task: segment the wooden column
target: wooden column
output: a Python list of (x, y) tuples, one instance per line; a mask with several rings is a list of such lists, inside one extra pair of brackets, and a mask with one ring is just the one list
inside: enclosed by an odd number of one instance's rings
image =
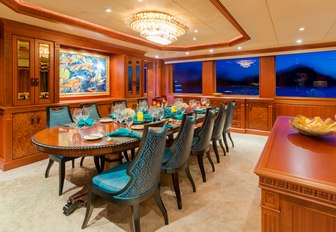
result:
[(216, 74), (215, 65), (215, 61), (204, 61), (202, 64), (202, 95), (210, 96), (214, 92), (216, 92), (216, 77), (215, 79)]
[(275, 98), (276, 78), (275, 61), (275, 57), (273, 56), (269, 56), (267, 57), (260, 57), (260, 65), (259, 86), (259, 96), (262, 98)]
[(125, 91), (126, 86), (125, 85), (125, 75), (127, 66), (125, 65), (126, 63), (126, 59), (125, 55), (112, 55), (110, 63), (110, 67), (113, 67), (110, 71), (111, 76), (110, 81), (111, 86), (110, 88), (112, 97), (118, 97), (123, 98), (126, 96)]

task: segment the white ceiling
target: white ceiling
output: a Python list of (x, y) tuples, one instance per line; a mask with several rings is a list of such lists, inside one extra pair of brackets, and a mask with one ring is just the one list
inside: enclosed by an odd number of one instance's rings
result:
[[(221, 2), (251, 39), (247, 41), (232, 47), (215, 48), (213, 53), (223, 53), (237, 51), (237, 47), (241, 46), (243, 51), (296, 45), (296, 39), (302, 39), (304, 44), (310, 44), (336, 41), (336, 0), (221, 0)], [(209, 0), (144, 0), (140, 2), (136, 0), (59, 0), (55, 1), (47, 0), (22, 0), (25, 2), (45, 9), (93, 23), (126, 34), (140, 38), (138, 34), (130, 29), (125, 22), (126, 18), (132, 14), (144, 10), (159, 10), (173, 15), (187, 24), (191, 28), (188, 32), (172, 45), (181, 46), (188, 46), (220, 42), (228, 40), (240, 35), (240, 34), (215, 7)], [(0, 17), (56, 30), (117, 44), (145, 51), (147, 56), (152, 57), (159, 55), (160, 58), (185, 57), (205, 54), (209, 54), (209, 49), (193, 51), (189, 51), (189, 56), (180, 51), (160, 51), (155, 49), (117, 40), (96, 32), (57, 23), (50, 22), (16, 13), (0, 3)], [(112, 8), (111, 14), (104, 11), (108, 8)], [(304, 31), (299, 31), (299, 27), (305, 27)], [(194, 36), (198, 40), (192, 40)], [(197, 29), (198, 33), (193, 32)]]

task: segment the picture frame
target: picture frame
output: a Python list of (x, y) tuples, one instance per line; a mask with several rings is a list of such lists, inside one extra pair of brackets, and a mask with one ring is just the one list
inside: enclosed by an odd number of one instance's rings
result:
[(105, 95), (110, 95), (110, 88), (109, 65), (109, 56), (93, 53), (76, 51), (64, 49), (60, 49), (59, 62), (59, 87), (60, 97), (85, 97)]

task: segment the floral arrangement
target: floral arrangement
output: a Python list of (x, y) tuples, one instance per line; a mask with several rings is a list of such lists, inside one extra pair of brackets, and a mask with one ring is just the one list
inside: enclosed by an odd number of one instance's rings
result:
[(133, 109), (129, 108), (125, 108), (122, 113), (122, 115), (126, 118), (133, 118), (135, 115), (135, 111)]

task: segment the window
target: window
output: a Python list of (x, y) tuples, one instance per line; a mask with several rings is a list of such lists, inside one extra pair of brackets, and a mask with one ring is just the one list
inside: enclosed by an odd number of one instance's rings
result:
[(259, 57), (254, 57), (250, 58), (231, 59), (223, 60), (216, 60), (216, 80), (217, 92), (227, 94), (252, 95), (259, 95)]
[(173, 92), (176, 93), (202, 93), (202, 62), (189, 62), (187, 63), (181, 63), (173, 64)]
[(276, 95), (279, 96), (314, 97), (319, 97), (336, 98), (336, 51), (329, 51), (327, 52), (318, 52), (283, 55), (276, 56)]

